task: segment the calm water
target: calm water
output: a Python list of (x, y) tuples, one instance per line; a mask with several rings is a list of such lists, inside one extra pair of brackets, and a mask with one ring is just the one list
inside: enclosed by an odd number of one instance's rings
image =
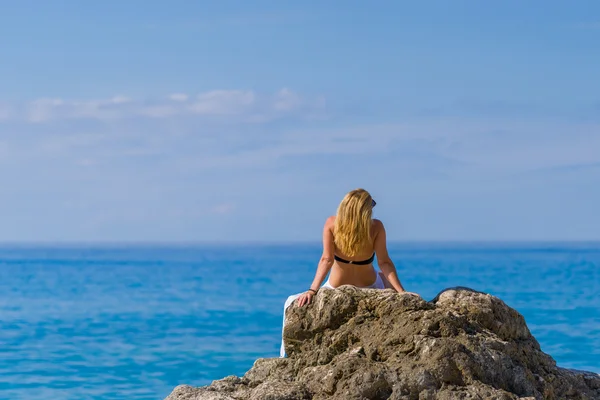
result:
[[(21, 399), (162, 399), (178, 384), (202, 385), (230, 374), (243, 374), (258, 357), (278, 356), (283, 302), (288, 295), (302, 291), (310, 285), (321, 249), (312, 245), (288, 246), (266, 246), (87, 248), (0, 248), (0, 398)], [(396, 244), (390, 249), (405, 287), (429, 300), (445, 287), (462, 285), (496, 294), (523, 314), (542, 347), (563, 366), (600, 372), (600, 244), (459, 245), (445, 244)]]

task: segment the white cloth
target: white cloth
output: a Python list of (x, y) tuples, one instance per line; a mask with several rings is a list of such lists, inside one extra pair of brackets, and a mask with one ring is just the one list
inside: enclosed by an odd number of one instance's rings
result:
[[(286, 357), (283, 338), (283, 328), (285, 324), (285, 313), (288, 307), (293, 304), (296, 299), (304, 293), (299, 293), (289, 296), (286, 301), (284, 305), (282, 331), (282, 340), (280, 350), (280, 357), (282, 358)], [(359, 288), (372, 289), (385, 289), (385, 285), (381, 277), (381, 273), (377, 273), (377, 277), (375, 282), (371, 286), (361, 287)], [(323, 284), (322, 288), (335, 289), (329, 282), (328, 280)]]
[[(381, 277), (381, 273), (377, 273), (376, 281), (371, 285), (369, 286), (364, 287), (360, 287), (358, 288), (371, 289), (385, 289), (385, 285), (382, 278)], [(333, 289), (335, 289), (329, 282), (329, 280), (327, 280), (322, 287)]]
[(283, 338), (283, 329), (285, 325), (285, 313), (287, 309), (299, 296), (303, 294), (304, 293), (299, 293), (288, 297), (284, 305), (283, 317), (282, 332), (282, 338), (280, 350), (280, 357), (282, 358), (286, 357)]

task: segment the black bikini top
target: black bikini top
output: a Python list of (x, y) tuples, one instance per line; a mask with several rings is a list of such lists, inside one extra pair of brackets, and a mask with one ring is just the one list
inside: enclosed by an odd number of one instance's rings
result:
[(375, 257), (375, 253), (373, 253), (373, 255), (368, 259), (360, 261), (356, 261), (346, 260), (337, 256), (338, 255), (334, 255), (335, 260), (343, 263), (361, 265), (367, 265), (372, 263)]

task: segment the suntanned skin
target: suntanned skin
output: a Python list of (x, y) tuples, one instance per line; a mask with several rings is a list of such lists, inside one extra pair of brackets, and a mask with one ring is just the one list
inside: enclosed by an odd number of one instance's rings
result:
[[(316, 271), (311, 287), (316, 293), (331, 269), (329, 280), (330, 284), (335, 287), (343, 285), (353, 285), (359, 287), (371, 286), (376, 281), (377, 273), (372, 264), (364, 265), (356, 265), (337, 262), (334, 258), (335, 254), (344, 259), (352, 261), (358, 261), (368, 259), (375, 252), (378, 264), (381, 271), (381, 276), (386, 288), (390, 288), (400, 292), (406, 292), (397, 275), (396, 269), (387, 251), (385, 227), (381, 221), (376, 219), (372, 220), (371, 234), (373, 238), (372, 246), (366, 248), (354, 257), (347, 257), (336, 248), (333, 234), (334, 230), (335, 216), (331, 216), (326, 220), (323, 230), (323, 252)], [(309, 304), (314, 293), (308, 290), (297, 299), (297, 306), (303, 306)]]

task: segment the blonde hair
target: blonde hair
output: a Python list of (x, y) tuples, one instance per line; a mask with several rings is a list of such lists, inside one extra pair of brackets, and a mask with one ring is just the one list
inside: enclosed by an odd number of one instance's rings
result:
[(373, 200), (370, 194), (365, 190), (360, 188), (351, 191), (345, 195), (338, 207), (334, 227), (334, 242), (337, 248), (345, 255), (351, 257), (355, 256), (367, 247), (371, 245), (371, 231)]

